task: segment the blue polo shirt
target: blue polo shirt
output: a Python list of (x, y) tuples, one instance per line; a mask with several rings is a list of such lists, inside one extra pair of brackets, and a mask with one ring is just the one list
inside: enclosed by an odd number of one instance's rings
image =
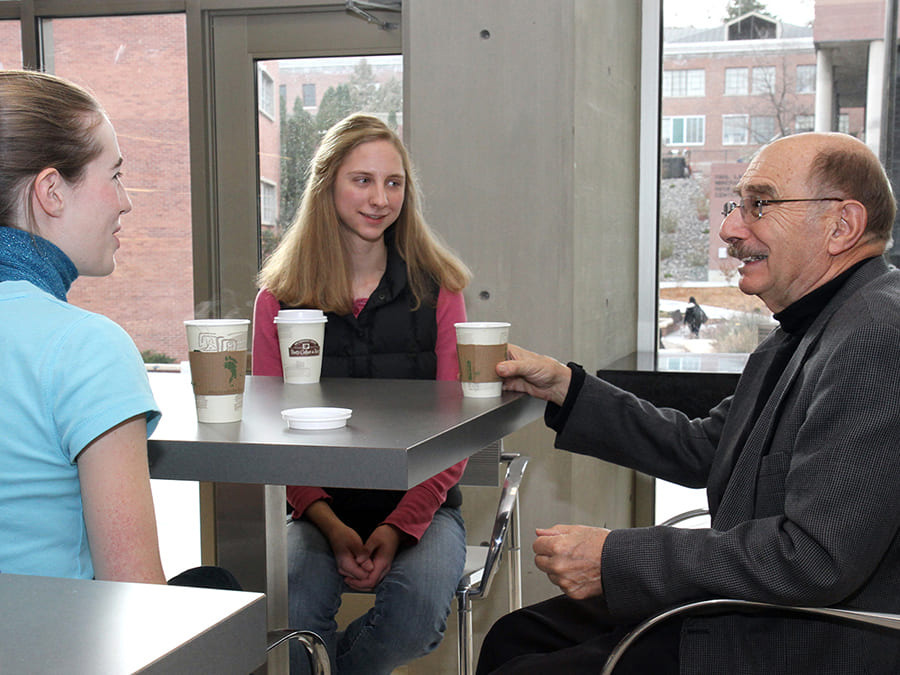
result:
[(153, 398), (143, 361), (133, 341), (122, 328), (107, 318), (65, 303), (26, 281), (0, 281), (0, 481), (0, 572), (92, 579), (94, 574), (83, 514), (76, 458), (96, 437), (137, 414), (146, 414), (149, 436), (161, 415)]

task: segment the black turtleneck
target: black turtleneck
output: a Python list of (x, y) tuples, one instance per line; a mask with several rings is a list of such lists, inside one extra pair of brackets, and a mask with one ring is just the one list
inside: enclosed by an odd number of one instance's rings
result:
[(780, 323), (782, 330), (788, 333), (803, 335), (819, 314), (851, 276), (862, 266), (873, 258), (868, 258), (857, 263), (833, 279), (816, 288), (792, 304), (781, 312), (773, 315), (774, 319)]
[[(782, 311), (772, 316), (779, 323), (782, 330), (781, 342), (775, 346), (776, 352), (770, 367), (766, 373), (756, 400), (752, 417), (754, 423), (799, 344), (805, 333), (826, 306), (858, 268), (870, 260), (866, 259), (856, 264), (833, 279), (814, 289)], [(744, 428), (748, 431), (753, 427), (751, 423)]]

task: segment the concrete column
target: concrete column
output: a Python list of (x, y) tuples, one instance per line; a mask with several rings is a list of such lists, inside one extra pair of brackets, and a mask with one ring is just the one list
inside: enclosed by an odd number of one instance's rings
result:
[(869, 45), (866, 104), (865, 142), (877, 156), (881, 156), (880, 147), (882, 132), (882, 110), (885, 80), (884, 73), (884, 40), (873, 40)]
[(832, 53), (830, 49), (817, 49), (815, 116), (814, 130), (818, 132), (828, 132), (836, 129), (834, 114), (834, 87)]
[[(464, 294), (470, 319), (511, 321), (510, 340), (531, 349), (581, 363), (591, 372), (635, 352), (636, 340), (639, 236), (641, 3), (616, 0), (458, 0), (403, 3), (405, 135), (421, 179), (427, 220), (475, 272)], [(567, 522), (621, 527), (633, 524), (634, 472), (553, 448), (553, 434), (539, 421), (506, 440), (507, 449), (532, 456), (520, 496), (524, 603), (532, 603), (560, 593), (534, 565), (530, 549), (535, 527)], [(463, 512), (471, 539), (487, 537), (496, 507), (496, 490), (465, 488)], [(491, 623), (508, 610), (504, 581), (498, 578), (489, 597), (478, 603), (473, 614), (476, 652)], [(408, 666), (411, 675), (445, 675), (439, 653), (454, 648), (450, 635), (435, 653)]]

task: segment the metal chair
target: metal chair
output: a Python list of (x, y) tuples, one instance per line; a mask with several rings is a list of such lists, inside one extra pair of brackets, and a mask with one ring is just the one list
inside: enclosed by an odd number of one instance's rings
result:
[(267, 632), (267, 652), (291, 640), (295, 640), (301, 644), (307, 653), (310, 663), (312, 675), (331, 675), (332, 669), (326, 646), (320, 636), (314, 632), (287, 628)]
[(459, 657), (458, 666), (460, 675), (469, 675), (473, 672), (472, 611), (472, 600), (482, 598), (488, 594), (492, 580), (498, 569), (505, 550), (509, 552), (510, 610), (521, 608), (521, 557), (519, 545), (518, 494), (524, 472), (530, 458), (516, 453), (501, 453), (500, 459), (508, 464), (490, 540), (487, 545), (467, 546), (466, 565), (456, 593), (458, 608)]
[[(632, 644), (647, 632), (672, 617), (686, 615), (710, 615), (733, 612), (750, 613), (783, 613), (787, 612), (829, 618), (859, 624), (866, 624), (900, 631), (900, 615), (830, 607), (787, 606), (778, 604), (726, 598), (717, 598), (688, 603), (662, 612), (647, 619), (638, 625), (619, 642), (608, 657), (601, 671), (601, 675), (610, 675)], [(696, 517), (708, 515), (708, 509), (694, 509), (664, 521), (661, 525), (668, 526), (674, 525)]]

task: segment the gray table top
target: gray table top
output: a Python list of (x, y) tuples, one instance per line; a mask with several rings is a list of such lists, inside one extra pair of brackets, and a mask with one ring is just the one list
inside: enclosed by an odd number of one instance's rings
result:
[[(219, 424), (198, 424), (189, 377), (186, 373), (150, 373), (151, 386), (164, 416), (149, 440), (150, 467), (153, 478), (282, 485), (299, 484), (338, 487), (406, 490), (467, 457), (492, 442), (541, 417), (545, 402), (517, 393), (504, 392), (500, 398), (463, 398), (458, 382), (422, 380), (324, 379), (318, 384), (285, 384), (281, 377), (247, 376), (242, 422)], [(354, 410), (346, 427), (334, 430), (301, 431), (289, 429), (280, 416), (283, 409), (310, 406), (344, 407)]]
[(0, 574), (0, 633), (0, 672), (35, 675), (67, 673), (74, 675), (114, 675), (130, 673), (250, 673), (266, 661), (266, 602), (262, 594), (156, 585)]

